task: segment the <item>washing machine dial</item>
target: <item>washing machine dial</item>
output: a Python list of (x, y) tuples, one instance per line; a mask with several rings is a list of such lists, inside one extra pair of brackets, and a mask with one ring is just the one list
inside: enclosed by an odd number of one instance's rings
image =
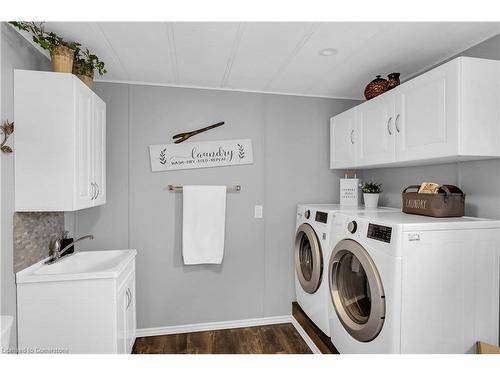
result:
[(352, 221), (348, 223), (347, 229), (350, 233), (354, 234), (356, 232), (357, 228), (357, 223), (356, 221)]
[(308, 219), (310, 218), (310, 210), (306, 210), (304, 214), (305, 218)]

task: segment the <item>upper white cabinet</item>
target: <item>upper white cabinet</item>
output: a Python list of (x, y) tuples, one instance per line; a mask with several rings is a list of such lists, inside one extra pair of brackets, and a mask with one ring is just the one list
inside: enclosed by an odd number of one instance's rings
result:
[(73, 74), (34, 71), (16, 70), (14, 78), (15, 91), (14, 100), (16, 132), (15, 137), (15, 211), (73, 211), (99, 205), (106, 203), (106, 104)]
[(395, 159), (395, 98), (393, 93), (388, 93), (388, 95), (382, 95), (371, 100), (364, 105), (357, 108), (357, 121), (355, 134), (356, 136), (357, 164), (369, 165), (393, 162)]
[(348, 110), (332, 118), (330, 126), (335, 132), (331, 131), (330, 135), (331, 153), (331, 168), (346, 168), (356, 161), (355, 142), (354, 136), (355, 136), (356, 110)]
[[(444, 157), (458, 154), (459, 106), (460, 61), (455, 61), (436, 68), (421, 76), (409, 81), (400, 87), (396, 94), (396, 117), (395, 121), (397, 136), (397, 161), (406, 161)], [(463, 103), (463, 105), (470, 105), (473, 103)]]
[(100, 205), (106, 203), (106, 161), (105, 157), (106, 153), (106, 103), (95, 94), (94, 100), (93, 117), (94, 122), (91, 128), (93, 132), (92, 139), (92, 143), (93, 149), (92, 153), (93, 157), (93, 163), (92, 168), (93, 172), (92, 179), (95, 185), (96, 193), (93, 205)]
[[(355, 119), (352, 135), (346, 136), (344, 127), (338, 125), (337, 118), (344, 119), (345, 112), (331, 118), (331, 169), (350, 168), (369, 168), (396, 165), (414, 165), (500, 157), (500, 61), (464, 57), (460, 57), (404, 83), (392, 90), (349, 110), (349, 116)], [(352, 150), (349, 154), (342, 153), (342, 149), (348, 147)]]

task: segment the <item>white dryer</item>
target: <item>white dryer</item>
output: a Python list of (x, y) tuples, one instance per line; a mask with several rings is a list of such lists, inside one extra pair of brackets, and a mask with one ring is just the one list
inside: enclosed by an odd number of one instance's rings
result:
[(298, 303), (302, 309), (321, 331), (330, 337), (328, 314), (328, 283), (327, 270), (330, 253), (333, 248), (330, 242), (332, 231), (332, 226), (336, 213), (343, 212), (353, 213), (358, 212), (390, 212), (396, 210), (391, 208), (366, 209), (362, 206), (356, 207), (348, 207), (335, 204), (300, 204), (297, 208), (294, 263), (295, 261), (295, 275), (296, 297)]
[(332, 240), (333, 250), (330, 256), (328, 269), (329, 299), (329, 318), (332, 343), (342, 353), (474, 353), (476, 341), (483, 341), (498, 345), (499, 331), (499, 279), (500, 221), (467, 217), (459, 218), (433, 218), (400, 213), (377, 213), (337, 214), (332, 229)]

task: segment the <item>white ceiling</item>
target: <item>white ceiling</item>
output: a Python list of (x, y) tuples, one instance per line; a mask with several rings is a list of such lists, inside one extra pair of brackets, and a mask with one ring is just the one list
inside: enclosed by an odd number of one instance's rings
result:
[[(45, 27), (70, 40), (77, 40), (95, 52), (106, 64), (108, 72), (102, 79), (108, 81), (132, 82), (194, 87), (361, 99), (365, 85), (378, 74), (385, 75), (392, 72), (400, 72), (403, 79), (414, 75), (500, 32), (500, 23), (461, 22), (419, 23), (403, 23), (329, 22), (325, 23), (283, 22), (262, 23), (248, 22), (211, 23), (207, 22), (115, 22), (48, 22)], [(335, 48), (339, 52), (326, 58), (318, 53), (325, 48)]]

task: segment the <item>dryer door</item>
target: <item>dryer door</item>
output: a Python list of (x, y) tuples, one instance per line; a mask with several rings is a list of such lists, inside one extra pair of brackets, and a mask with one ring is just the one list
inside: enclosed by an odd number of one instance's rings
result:
[(355, 339), (362, 342), (367, 342), (375, 339), (380, 332), (384, 323), (385, 315), (385, 297), (381, 279), (374, 263), (367, 251), (357, 241), (346, 239), (339, 242), (335, 247), (332, 253), (329, 264), (329, 282), (331, 298), (338, 317), (347, 332)]
[(319, 287), (321, 283), (323, 266), (323, 257), (321, 247), (317, 236), (314, 230), (309, 224), (302, 223), (297, 230), (295, 242), (295, 268), (298, 279), (304, 291), (310, 294), (314, 293)]

